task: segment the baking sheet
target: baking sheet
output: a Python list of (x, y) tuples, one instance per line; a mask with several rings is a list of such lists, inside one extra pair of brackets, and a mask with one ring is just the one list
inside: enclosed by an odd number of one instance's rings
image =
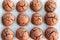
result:
[[(42, 7), (41, 11), (37, 12), (43, 16), (43, 21), (42, 25), (38, 26), (33, 25), (31, 22), (31, 20), (29, 24), (30, 25), (28, 25), (22, 28), (26, 28), (30, 34), (30, 30), (35, 27), (41, 28), (43, 31), (44, 33), (45, 31), (49, 26), (47, 26), (44, 22), (44, 17), (46, 13), (44, 9), (45, 2), (48, 0), (41, 0), (42, 4)], [(14, 7), (15, 7), (13, 11), (10, 12), (13, 13), (15, 16), (15, 22), (8, 28), (11, 28), (14, 32), (14, 34), (16, 34), (16, 30), (22, 26), (19, 26), (16, 21), (17, 17), (19, 13), (19, 12), (16, 11), (16, 3), (20, 0), (12, 0), (14, 3)], [(54, 27), (58, 30), (59, 34), (59, 39), (57, 40), (60, 40), (60, 0), (55, 0), (57, 3), (57, 7), (55, 11), (58, 16), (59, 20), (58, 22)], [(7, 12), (3, 10), (5, 9), (2, 8), (2, 4), (3, 0), (0, 0), (0, 40), (2, 40), (1, 37), (1, 33), (4, 28), (7, 28), (2, 24), (1, 19), (3, 14)], [(32, 14), (36, 12), (34, 12), (29, 8), (31, 7), (29, 7), (27, 11), (23, 12), (26, 14), (30, 17), (30, 20), (32, 15)], [(28, 2), (29, 6), (30, 6), (30, 2), (33, 0), (25, 0)], [(43, 40), (47, 40), (44, 35), (42, 39)], [(14, 40), (18, 40), (15, 35)], [(29, 40), (32, 40), (34, 39), (31, 39), (29, 36)]]

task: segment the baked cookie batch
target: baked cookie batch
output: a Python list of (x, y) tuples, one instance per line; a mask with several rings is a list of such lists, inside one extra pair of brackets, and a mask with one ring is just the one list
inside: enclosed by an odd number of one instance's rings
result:
[[(53, 0), (47, 0), (46, 4), (45, 2), (45, 8), (44, 6), (46, 13), (46, 15), (44, 17), (44, 21), (48, 26), (52, 26), (56, 25), (58, 21), (58, 17), (56, 13), (54, 12), (57, 6), (56, 2)], [(31, 29), (33, 30), (30, 31), (30, 36), (29, 34), (27, 30), (28, 29), (22, 28), (17, 29), (16, 34), (17, 39), (22, 40), (28, 40), (29, 36), (33, 39), (36, 40), (42, 40), (44, 34), (42, 30), (43, 29), (37, 28), (39, 27), (35, 27)], [(24, 0), (21, 0), (17, 2), (16, 6), (16, 10), (19, 12), (20, 12), (22, 13), (18, 14), (17, 19), (16, 21), (19, 26), (25, 26), (29, 24), (30, 20), (29, 16), (28, 15), (23, 13), (23, 12), (27, 11), (28, 7), (28, 3)], [(8, 13), (5, 13), (2, 17), (2, 21), (3, 25), (7, 26), (7, 27), (12, 25), (13, 24), (15, 20), (15, 16), (11, 13), (10, 13), (14, 8), (14, 2), (10, 0), (4, 0), (2, 4), (3, 9)], [(42, 9), (42, 4), (40, 0), (32, 0), (30, 3), (30, 8), (36, 13), (32, 14), (32, 16), (31, 20), (32, 24), (35, 24), (33, 25), (38, 26), (42, 24), (43, 20), (43, 18), (41, 14), (37, 13), (39, 11)], [(58, 38), (58, 33), (57, 29), (52, 27), (48, 27), (45, 31), (45, 37), (49, 40), (57, 40)], [(2, 32), (1, 34), (2, 40), (14, 40), (14, 31), (13, 33), (12, 29), (8, 28), (5, 28)]]

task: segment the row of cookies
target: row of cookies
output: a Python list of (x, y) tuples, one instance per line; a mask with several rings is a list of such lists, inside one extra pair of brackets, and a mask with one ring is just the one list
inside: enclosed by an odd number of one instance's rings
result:
[[(58, 21), (58, 17), (54, 12), (57, 6), (58, 5), (54, 2), (53, 1), (55, 0), (48, 0), (48, 2), (46, 2), (45, 9), (47, 12), (50, 12), (48, 13), (46, 13), (45, 19), (45, 23), (50, 26), (54, 26)], [(45, 35), (48, 40), (59, 40), (56, 38), (58, 38), (57, 34), (58, 34), (57, 30), (54, 30), (56, 29), (49, 27), (51, 28), (46, 29), (45, 34)], [(47, 6), (48, 6), (48, 7), (47, 8)], [(54, 38), (54, 36), (55, 36), (55, 37)]]
[[(45, 23), (50, 26), (55, 26), (53, 25), (57, 24), (58, 20), (58, 18), (56, 14), (51, 12), (49, 12), (45, 15), (44, 19)], [(9, 26), (13, 24), (15, 20), (15, 16), (11, 13), (5, 13), (2, 17), (2, 22), (5, 26)], [(16, 19), (17, 23), (21, 26), (25, 26), (28, 25), (30, 21), (30, 17), (26, 14), (21, 13), (21, 15), (20, 13), (17, 17), (17, 21)], [(43, 20), (43, 17), (38, 13), (34, 13), (32, 16), (31, 20), (32, 24), (37, 25), (37, 26), (42, 24)]]
[[(45, 33), (42, 31), (42, 29), (35, 27), (32, 29), (31, 28), (30, 35), (27, 30), (28, 29), (22, 28), (17, 29), (16, 34), (17, 39), (22, 40), (28, 40), (29, 38), (29, 34), (31, 38), (35, 40), (42, 40), (43, 36), (45, 35), (45, 37), (49, 40), (58, 40), (58, 33), (57, 29), (56, 29), (52, 27), (47, 28), (45, 31)], [(13, 33), (12, 29), (8, 28), (6, 28), (2, 31), (1, 35), (2, 39), (5, 40), (14, 40), (14, 31)]]
[[(26, 1), (25, 0), (21, 0), (17, 2), (19, 3), (16, 4), (16, 10), (19, 12), (23, 12), (27, 10), (28, 9), (28, 5)], [(30, 4), (30, 8), (34, 11), (36, 12), (40, 11), (42, 7), (42, 2), (41, 4), (40, 0), (32, 0)], [(45, 9), (47, 12), (51, 12), (55, 10), (57, 6), (56, 2), (53, 0), (48, 0), (45, 4)], [(9, 0), (4, 0), (2, 4), (4, 10), (8, 11), (8, 12), (13, 10), (14, 9), (14, 5), (13, 1)]]

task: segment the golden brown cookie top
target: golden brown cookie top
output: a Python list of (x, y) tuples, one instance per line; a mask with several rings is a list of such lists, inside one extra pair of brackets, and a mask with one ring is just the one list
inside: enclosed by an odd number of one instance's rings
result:
[(17, 18), (17, 22), (20, 26), (24, 26), (28, 25), (30, 19), (28, 15), (24, 14), (19, 14)]
[(32, 16), (32, 19), (31, 20), (34, 25), (41, 25), (42, 23), (42, 16), (40, 14), (36, 13), (35, 12)]
[(1, 35), (3, 40), (13, 40), (14, 38), (14, 33), (10, 28), (6, 28), (2, 31), (2, 35)]
[(56, 25), (58, 21), (58, 16), (53, 12), (48, 12), (45, 16), (45, 22), (47, 25), (52, 26)]
[(36, 27), (34, 27), (30, 32), (30, 37), (35, 40), (41, 40), (43, 36), (43, 34), (42, 30)]
[(16, 32), (16, 37), (20, 40), (28, 40), (29, 35), (28, 34), (27, 30), (24, 28), (19, 28)]
[(20, 0), (16, 5), (16, 7), (17, 11), (22, 12), (26, 11), (28, 9), (28, 5), (26, 1), (24, 0)]
[(56, 28), (50, 27), (46, 29), (45, 34), (45, 35), (48, 40), (57, 40), (58, 38), (58, 32)]
[(4, 0), (2, 5), (4, 9), (5, 10), (9, 12), (13, 10), (14, 9), (14, 5), (13, 1), (9, 0)]
[(53, 1), (49, 0), (45, 3), (45, 10), (48, 12), (52, 12), (56, 9), (57, 5), (55, 1), (51, 0)]
[(40, 11), (42, 7), (42, 5), (40, 1), (38, 0), (32, 0), (30, 4), (31, 9), (36, 12)]
[(14, 15), (11, 13), (5, 13), (2, 17), (2, 21), (5, 26), (9, 26), (12, 25), (15, 19)]

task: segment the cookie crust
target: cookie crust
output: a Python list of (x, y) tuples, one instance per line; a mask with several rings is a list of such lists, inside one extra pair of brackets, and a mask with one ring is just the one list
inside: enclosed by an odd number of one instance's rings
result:
[(54, 27), (50, 27), (46, 29), (45, 34), (46, 38), (49, 40), (57, 40), (58, 38), (58, 33), (57, 29), (53, 28)]
[(35, 25), (41, 25), (42, 23), (42, 16), (40, 14), (36, 13), (35, 12), (32, 16), (31, 22)]
[(20, 26), (24, 26), (28, 25), (30, 19), (28, 15), (21, 13), (23, 14), (19, 14), (17, 18), (17, 22)]
[(26, 1), (24, 0), (20, 0), (16, 5), (16, 10), (19, 12), (23, 12), (27, 10), (28, 9), (28, 5)]
[(16, 32), (16, 37), (20, 40), (28, 40), (29, 36), (27, 30), (24, 28), (19, 28)]
[(30, 32), (30, 37), (35, 40), (41, 40), (43, 36), (43, 34), (42, 30), (36, 27), (34, 27)]
[(15, 16), (11, 13), (5, 13), (2, 17), (2, 22), (5, 26), (9, 26), (13, 24), (15, 19)]
[(48, 12), (45, 16), (45, 22), (47, 25), (52, 26), (56, 25), (58, 21), (58, 16), (53, 12)]
[(9, 12), (13, 10), (14, 9), (14, 5), (13, 1), (9, 0), (4, 0), (2, 4), (4, 10)]
[(30, 4), (30, 7), (33, 11), (37, 12), (41, 10), (42, 6), (41, 2), (38, 0), (32, 0)]
[(56, 2), (52, 0), (48, 0), (45, 4), (45, 9), (47, 12), (51, 12), (55, 11), (55, 10), (57, 6)]
[(14, 40), (14, 31), (13, 33), (12, 29), (8, 28), (5, 28), (2, 32), (2, 34), (1, 35), (3, 40)]

